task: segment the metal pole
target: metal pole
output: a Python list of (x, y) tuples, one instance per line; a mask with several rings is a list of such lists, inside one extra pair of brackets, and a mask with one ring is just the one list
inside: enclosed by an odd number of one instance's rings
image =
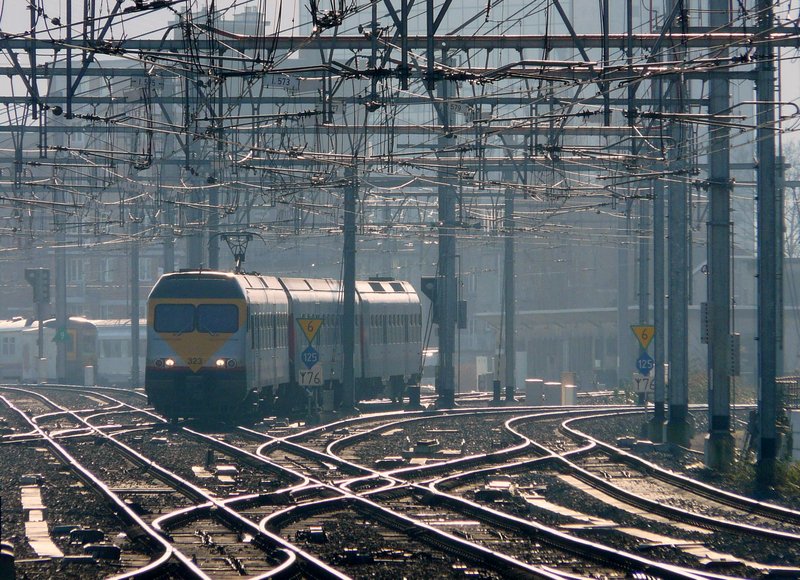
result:
[[(56, 212), (55, 217), (55, 226), (56, 230), (55, 237), (56, 242), (55, 255), (55, 291), (56, 335), (58, 339), (56, 343), (56, 366), (58, 382), (66, 383), (67, 367), (66, 363), (67, 343), (63, 338), (67, 327), (68, 318), (67, 314), (66, 267), (67, 258), (66, 249), (65, 218), (61, 212)], [(57, 206), (64, 203), (64, 193), (61, 189), (54, 191), (54, 200)]]
[(779, 243), (774, 239), (780, 210), (776, 205), (775, 155), (774, 66), (774, 48), (768, 40), (773, 23), (773, 3), (769, 0), (759, 0), (757, 4), (758, 10), (758, 31), (763, 36), (759, 41), (757, 84), (757, 182), (758, 319), (759, 440), (756, 470), (757, 483), (761, 490), (771, 485), (774, 481), (778, 442), (776, 424), (778, 405), (776, 378), (777, 362), (777, 267)]
[(169, 273), (175, 271), (175, 242), (174, 233), (169, 225), (174, 224), (174, 204), (168, 203), (165, 210), (166, 216), (166, 226), (164, 230), (163, 241), (163, 268), (165, 273)]
[[(649, 215), (650, 204), (644, 199), (640, 199), (637, 204), (639, 214), (638, 241), (638, 321), (641, 326), (649, 323), (649, 239), (647, 235), (649, 224)], [(636, 126), (636, 94), (638, 83), (632, 83), (628, 84), (627, 98), (628, 120), (631, 157), (635, 160), (639, 150)], [(633, 0), (627, 0), (626, 5), (627, 39), (627, 60), (629, 71), (633, 72), (634, 51), (633, 40)], [(647, 403), (648, 392), (638, 394), (644, 403)], [(633, 188), (629, 186), (629, 195)], [(646, 416), (646, 424), (650, 419)], [(630, 338), (629, 334), (624, 333)]]
[[(610, 16), (609, 12), (610, 4), (610, 0), (601, 0), (601, 7), (602, 13), (601, 17), (602, 25), (602, 53), (603, 71), (610, 65), (610, 44), (609, 40), (610, 28)], [(606, 81), (601, 84), (603, 93), (604, 111), (604, 126), (611, 126), (610, 84)], [(604, 71), (601, 76), (606, 76)]]
[(67, 43), (66, 56), (66, 118), (69, 119), (72, 117), (72, 102), (73, 94), (72, 71), (72, 0), (67, 0), (66, 5), (66, 19), (67, 23), (66, 32)]
[[(439, 250), (437, 284), (437, 303), (439, 315), (439, 350), (440, 364), (437, 388), (437, 407), (448, 408), (454, 406), (455, 381), (454, 363), (457, 303), (456, 258), (455, 218), (456, 198), (454, 187), (442, 183), (438, 188)], [(446, 132), (438, 138), (439, 151), (447, 151), (454, 139), (446, 134), (449, 123), (449, 108), (447, 104), (449, 96), (449, 81), (440, 81), (437, 93), (444, 105), (439, 108), (442, 124)], [(447, 62), (447, 48), (442, 46), (442, 61)]]
[(435, 28), (435, 4), (434, 0), (426, 0), (426, 26), (427, 30), (426, 55), (427, 64), (426, 65), (426, 87), (430, 92), (435, 88), (436, 82), (434, 76), (435, 48), (434, 40)]
[[(36, 301), (36, 316), (38, 323), (38, 360), (44, 358), (44, 347), (43, 343), (44, 339), (43, 332), (43, 303), (40, 301)], [(37, 373), (39, 367), (37, 362)]]
[(408, 55), (409, 51), (408, 40), (408, 0), (401, 0), (401, 14), (400, 18), (401, 22), (400, 34), (401, 40), (401, 89), (408, 90), (408, 80), (409, 72)]
[(650, 273), (649, 260), (649, 240), (646, 234), (649, 226), (649, 211), (650, 205), (641, 199), (638, 204), (639, 210), (639, 246), (638, 251), (639, 255), (638, 296), (639, 323), (644, 324), (648, 323), (650, 318), (649, 309), (649, 277)]
[(139, 227), (137, 218), (133, 218), (130, 223), (132, 240), (131, 243), (130, 266), (130, 291), (131, 345), (131, 386), (136, 387), (140, 386), (140, 379), (139, 358), (140, 354), (139, 341), (140, 337), (139, 314), (140, 307), (139, 286), (139, 243), (138, 239)]
[(655, 329), (653, 340), (654, 364), (654, 410), (650, 433), (650, 439), (655, 442), (663, 442), (664, 438), (665, 408), (665, 371), (664, 373), (666, 327), (665, 318), (664, 240), (665, 236), (664, 211), (664, 183), (660, 178), (653, 181), (653, 268), (653, 318)]
[[(208, 262), (209, 268), (213, 270), (219, 270), (219, 238), (220, 214), (218, 209), (219, 205), (219, 189), (216, 185), (209, 190), (208, 242), (207, 240)], [(217, 131), (218, 139), (216, 145), (217, 161), (216, 170), (221, 172), (225, 159), (224, 155), (225, 143), (225, 131), (223, 126), (224, 110), (224, 102), (225, 77), (220, 74), (220, 82), (217, 88), (216, 100), (217, 110)], [(218, 51), (219, 57), (218, 63), (221, 70), (224, 66), (223, 56), (224, 50), (221, 46)], [(212, 173), (217, 183), (221, 182), (221, 176)], [(216, 13), (210, 13), (208, 18), (212, 20), (216, 17)]]
[(630, 231), (630, 217), (631, 205), (630, 201), (626, 201), (624, 227), (618, 240), (618, 278), (617, 301), (617, 387), (623, 389), (626, 375), (631, 376), (624, 369), (633, 369), (634, 359), (630, 356), (628, 346), (632, 339), (629, 328), (628, 308), (629, 304), (629, 254), (627, 244)]
[[(646, 324), (649, 320), (649, 248), (647, 232), (648, 228), (648, 212), (651, 205), (644, 199), (640, 199), (637, 205), (639, 210), (638, 281), (638, 320), (640, 324)], [(631, 82), (628, 86), (627, 97), (628, 119), (631, 155), (634, 159), (638, 153), (635, 111), (636, 111), (636, 94), (638, 83)], [(633, 21), (633, 0), (627, 0), (626, 4), (627, 36), (627, 61), (630, 71), (633, 71), (634, 52), (633, 37), (634, 28)]]
[[(667, 441), (687, 447), (691, 436), (688, 421), (688, 251), (688, 212), (687, 185), (680, 178), (669, 181), (669, 267), (669, 315), (670, 323), (668, 349), (669, 363), (669, 416), (667, 424)], [(674, 121), (671, 128), (671, 166), (678, 170), (686, 165), (684, 146), (685, 133), (682, 124)], [(681, 77), (673, 79), (671, 91), (672, 103), (671, 109), (679, 112), (682, 108), (680, 103), (685, 88)]]
[[(707, 283), (709, 323), (708, 335), (709, 378), (709, 422), (705, 445), (705, 464), (714, 469), (726, 469), (733, 463), (735, 443), (731, 430), (730, 404), (731, 370), (730, 366), (731, 330), (731, 217), (730, 197), (731, 191), (729, 150), (730, 146), (729, 129), (721, 125), (716, 126), (712, 124), (709, 129), (709, 182), (710, 220), (707, 224), (708, 236), (708, 274)], [(709, 73), (709, 115), (722, 114), (729, 109), (729, 83), (726, 71)], [(716, 29), (724, 29), (730, 18), (728, 0), (710, 0), (710, 25)], [(725, 58), (729, 52), (726, 47), (712, 48), (711, 54), (716, 58)]]
[(505, 343), (505, 385), (508, 400), (513, 403), (513, 395), (515, 391), (516, 351), (515, 328), (515, 297), (514, 230), (515, 226), (514, 213), (514, 189), (508, 186), (505, 191), (504, 227), (504, 307), (506, 328)]
[(342, 393), (341, 406), (346, 409), (354, 408), (356, 402), (354, 368), (355, 332), (355, 288), (356, 266), (356, 211), (358, 191), (357, 171), (354, 160), (347, 170), (347, 182), (345, 186), (344, 211), (343, 273), (343, 319), (342, 330), (343, 358)]
[[(785, 357), (784, 352), (785, 343), (784, 338), (784, 312), (785, 302), (783, 281), (784, 277), (784, 263), (785, 223), (784, 215), (785, 161), (783, 156), (775, 155), (775, 176), (776, 184), (775, 189), (776, 227), (775, 231), (776, 255), (776, 308), (777, 312), (776, 323), (776, 378), (784, 374)], [(776, 151), (782, 152), (780, 128), (778, 132), (778, 141), (775, 145)], [(780, 61), (778, 61), (778, 74), (780, 77)], [(780, 100), (780, 93), (777, 99)]]
[[(185, 214), (187, 233), (185, 237), (187, 246), (186, 255), (186, 265), (191, 268), (200, 268), (203, 264), (203, 233), (199, 226), (201, 214), (199, 207), (201, 203), (201, 190), (197, 187), (197, 180), (194, 173), (197, 167), (198, 143), (190, 137), (198, 127), (194, 117), (193, 105), (200, 100), (195, 98), (195, 94), (200, 91), (195, 74), (191, 70), (186, 73), (184, 84), (185, 97), (184, 104), (184, 125), (186, 132), (186, 137), (184, 141), (184, 154), (185, 164), (184, 168), (189, 186), (188, 196), (190, 201), (189, 207), (182, 209)], [(189, 41), (193, 24), (188, 21), (192, 16), (188, 13), (183, 33), (185, 39)]]
[[(56, 343), (56, 372), (58, 382), (65, 383), (67, 372), (66, 358), (67, 348), (67, 343), (63, 338), (67, 327), (66, 280), (66, 217), (62, 212), (56, 211), (54, 218), (56, 232), (55, 237), (56, 245), (55, 252), (55, 291), (56, 335), (58, 339)], [(68, 47), (66, 56), (67, 78), (66, 86), (67, 96), (67, 117), (71, 117), (72, 81), (72, 51)], [(72, 0), (67, 0), (67, 43), (71, 46), (72, 30)], [(63, 207), (65, 196), (63, 189), (57, 188), (54, 192), (53, 197), (55, 207)]]
[[(36, 92), (38, 87), (37, 80), (37, 54), (35, 42), (32, 41), (30, 50), (28, 51), (30, 67), (30, 85)], [(30, 13), (30, 36), (33, 41), (36, 39), (36, 25), (38, 17), (36, 13), (36, 5), (29, 4), (28, 8)], [(36, 121), (39, 110), (39, 104), (35, 94), (30, 96), (32, 97), (32, 105), (31, 109), (32, 115), (32, 119)]]

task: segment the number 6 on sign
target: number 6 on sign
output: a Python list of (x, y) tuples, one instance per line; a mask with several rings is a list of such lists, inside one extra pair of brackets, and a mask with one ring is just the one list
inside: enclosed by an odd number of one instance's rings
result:
[(655, 326), (651, 325), (632, 325), (631, 329), (637, 338), (642, 348), (646, 350), (655, 335)]
[(316, 319), (298, 318), (297, 321), (300, 327), (307, 339), (310, 344), (314, 339), (322, 324), (322, 319)]

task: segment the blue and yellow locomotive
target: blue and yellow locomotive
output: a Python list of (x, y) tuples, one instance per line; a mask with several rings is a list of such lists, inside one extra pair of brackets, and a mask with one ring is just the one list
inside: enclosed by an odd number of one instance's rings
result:
[[(145, 386), (151, 405), (169, 418), (187, 417), (230, 418), (259, 404), (263, 412), (305, 409), (310, 397), (313, 402), (321, 395), (318, 388), (341, 389), (342, 365), (341, 325), (343, 292), (339, 281), (328, 279), (292, 278), (195, 270), (162, 275), (148, 298)], [(395, 393), (418, 381), (421, 366), (422, 318), (419, 298), (410, 283), (392, 280), (370, 280), (356, 283), (355, 384), (357, 399), (382, 395), (387, 386)]]

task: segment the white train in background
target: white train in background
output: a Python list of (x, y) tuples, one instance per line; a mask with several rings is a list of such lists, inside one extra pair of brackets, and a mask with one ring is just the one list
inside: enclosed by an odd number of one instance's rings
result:
[[(107, 320), (91, 320), (97, 330), (97, 340), (98, 366), (97, 370), (98, 384), (127, 386), (131, 384), (132, 362), (131, 331), (131, 321), (127, 319), (109, 319)], [(144, 384), (144, 380), (146, 353), (146, 319), (139, 319), (139, 385)]]
[[(95, 384), (127, 386), (131, 384), (132, 369), (131, 320), (94, 320), (70, 316), (65, 333), (58, 334), (55, 318), (43, 321), (43, 361), (39, 361), (38, 322), (21, 316), (7, 320), (0, 320), (0, 382), (35, 382), (39, 380), (54, 382), (57, 378), (57, 344), (60, 339), (66, 342), (66, 382), (73, 384), (84, 384), (88, 377)], [(140, 323), (139, 355), (140, 383), (143, 384), (146, 348), (146, 320), (142, 319)], [(86, 367), (92, 367), (87, 375)]]

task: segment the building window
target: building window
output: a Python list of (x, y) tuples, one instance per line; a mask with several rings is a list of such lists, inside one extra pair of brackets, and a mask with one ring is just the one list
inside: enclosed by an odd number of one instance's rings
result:
[(139, 263), (139, 281), (144, 282), (148, 282), (153, 280), (153, 271), (154, 271), (152, 258), (140, 258)]
[(72, 258), (67, 260), (67, 283), (79, 283), (84, 281), (86, 267), (85, 266), (85, 260), (82, 258)]
[(104, 258), (102, 261), (102, 268), (101, 277), (100, 281), (106, 283), (110, 283), (114, 281), (115, 277), (115, 269), (120, 260), (111, 258)]
[(3, 337), (2, 342), (2, 355), (15, 355), (15, 337)]

